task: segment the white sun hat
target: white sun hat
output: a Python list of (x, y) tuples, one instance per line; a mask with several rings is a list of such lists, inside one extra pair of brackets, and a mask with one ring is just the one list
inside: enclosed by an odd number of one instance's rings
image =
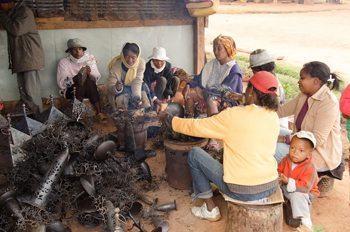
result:
[(153, 53), (150, 57), (149, 55), (149, 59), (154, 59), (166, 61), (171, 59), (166, 56), (166, 52), (165, 48), (161, 47), (154, 47), (153, 49)]
[(306, 131), (300, 131), (296, 133), (292, 136), (297, 136), (298, 138), (302, 138), (307, 139), (313, 144), (313, 148), (316, 148), (316, 138), (314, 136), (312, 132)]

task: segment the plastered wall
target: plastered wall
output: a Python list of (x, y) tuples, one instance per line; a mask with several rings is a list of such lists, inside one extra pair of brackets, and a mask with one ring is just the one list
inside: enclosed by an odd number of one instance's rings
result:
[[(84, 41), (89, 52), (95, 55), (98, 61), (98, 66), (103, 78), (98, 83), (105, 83), (108, 75), (107, 67), (109, 62), (114, 56), (119, 55), (122, 47), (125, 42), (134, 42), (140, 45), (141, 49), (141, 57), (147, 60), (151, 54), (153, 46), (164, 46), (167, 50), (167, 56), (171, 58), (170, 62), (175, 66), (185, 68), (189, 73), (193, 73), (193, 30), (191, 25), (183, 26), (161, 26), (143, 27), (121, 28), (82, 29), (43, 30), (39, 31), (42, 41), (45, 54), (46, 67), (40, 71), (42, 96), (47, 97), (51, 94), (58, 97), (58, 90), (56, 82), (56, 67), (58, 60), (66, 55), (66, 41), (70, 38), (79, 38)], [(16, 78), (16, 74), (12, 75), (8, 67), (7, 40), (6, 31), (0, 30), (0, 97), (5, 101), (15, 100), (19, 99)]]

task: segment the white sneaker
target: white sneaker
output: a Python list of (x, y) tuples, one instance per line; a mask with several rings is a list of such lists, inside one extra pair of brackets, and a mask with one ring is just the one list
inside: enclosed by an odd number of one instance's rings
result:
[(216, 221), (220, 220), (221, 216), (219, 209), (217, 206), (210, 211), (208, 211), (207, 207), (205, 202), (199, 207), (192, 207), (192, 209), (191, 210), (193, 215), (201, 219), (203, 219), (211, 221)]

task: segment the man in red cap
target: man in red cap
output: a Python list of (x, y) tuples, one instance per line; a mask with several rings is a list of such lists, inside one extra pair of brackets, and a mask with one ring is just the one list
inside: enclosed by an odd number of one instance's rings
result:
[(17, 81), (21, 100), (34, 112), (42, 111), (42, 104), (39, 71), (37, 71), (44, 67), (44, 55), (39, 34), (37, 30), (34, 16), (32, 11), (27, 7), (23, 5), (23, 0), (19, 3), (15, 4), (13, 0), (0, 0), (0, 23), (7, 32), (8, 40), (8, 46), (9, 68), (12, 72), (17, 74)]
[[(245, 105), (226, 109), (217, 114), (207, 118), (201, 119), (189, 119), (167, 116), (165, 123), (167, 125), (171, 125), (173, 130), (190, 136), (212, 138), (222, 140), (224, 145), (223, 164), (220, 163), (201, 148), (194, 148), (189, 152), (188, 161), (193, 181), (193, 199), (200, 198), (204, 200), (204, 204), (200, 207), (193, 207), (192, 212), (196, 217), (212, 221), (216, 221), (220, 219), (221, 215), (219, 209), (215, 204), (212, 198), (213, 194), (210, 184), (211, 181), (217, 186), (222, 193), (234, 199), (242, 201), (263, 201), (277, 190), (278, 186), (278, 182), (277, 163), (274, 157), (275, 149), (279, 131), (279, 120), (276, 112), (278, 108), (278, 100), (277, 91), (278, 85), (276, 77), (272, 74), (265, 71), (254, 73), (248, 84), (245, 94)], [(241, 97), (238, 94), (236, 101)]]

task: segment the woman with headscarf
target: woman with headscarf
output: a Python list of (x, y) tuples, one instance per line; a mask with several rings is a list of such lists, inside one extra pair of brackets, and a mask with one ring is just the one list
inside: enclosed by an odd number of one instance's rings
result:
[[(213, 50), (216, 59), (211, 60), (205, 65), (200, 74), (196, 76), (188, 83), (185, 96), (186, 104), (185, 102), (187, 117), (194, 117), (195, 105), (199, 111), (203, 110), (203, 106), (206, 106), (207, 114), (208, 117), (218, 113), (221, 100), (220, 95), (221, 95), (220, 90), (229, 87), (233, 92), (242, 93), (242, 73), (240, 68), (234, 59), (236, 52), (236, 48), (235, 41), (229, 36), (219, 35), (213, 42)], [(219, 145), (216, 140), (210, 139), (207, 146), (207, 149), (215, 150), (219, 150)], [(238, 102), (234, 102), (233, 105), (238, 105)]]
[(108, 92), (108, 97), (109, 103), (113, 111), (116, 111), (116, 109), (127, 109), (131, 102), (135, 108), (140, 107), (148, 108), (150, 105), (146, 92), (142, 90), (142, 86), (145, 68), (145, 62), (140, 56), (141, 51), (139, 46), (135, 43), (126, 43), (123, 47), (120, 55), (113, 58), (109, 65)]

